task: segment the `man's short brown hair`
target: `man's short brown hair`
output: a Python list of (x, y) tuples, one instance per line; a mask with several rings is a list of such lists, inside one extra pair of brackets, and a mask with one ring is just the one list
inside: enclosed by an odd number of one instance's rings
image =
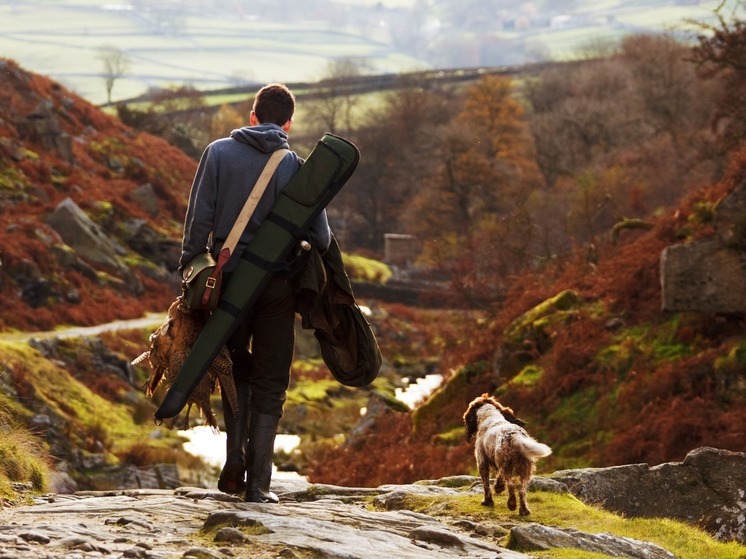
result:
[(272, 123), (282, 126), (292, 119), (295, 108), (295, 96), (284, 84), (269, 84), (260, 89), (256, 95), (253, 106), (253, 110), (260, 123)]

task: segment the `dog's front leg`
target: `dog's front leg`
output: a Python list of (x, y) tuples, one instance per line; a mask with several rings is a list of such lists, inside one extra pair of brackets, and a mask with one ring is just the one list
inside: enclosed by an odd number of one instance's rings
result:
[(484, 491), (484, 498), (481, 504), (485, 506), (493, 506), (493, 500), (491, 492), (489, 473), (490, 467), (488, 461), (480, 461), (478, 464), (478, 468), (482, 483)]
[(530, 510), (527, 504), (526, 489), (527, 483), (521, 483), (518, 491), (519, 497), (519, 515), (525, 516), (530, 515)]

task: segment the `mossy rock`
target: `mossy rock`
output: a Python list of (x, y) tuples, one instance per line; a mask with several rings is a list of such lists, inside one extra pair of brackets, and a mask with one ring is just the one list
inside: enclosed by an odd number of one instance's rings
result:
[(439, 444), (447, 446), (457, 446), (465, 441), (465, 430), (463, 426), (457, 426), (459, 427), (454, 427), (442, 433), (435, 435), (432, 440), (435, 444)]
[(410, 409), (407, 404), (398, 399), (395, 394), (389, 389), (382, 386), (375, 385), (379, 387), (372, 392), (375, 394), (385, 403), (387, 407), (394, 411), (402, 413), (406, 413), (410, 411)]
[(414, 485), (433, 486), (451, 488), (457, 489), (462, 488), (469, 489), (477, 483), (479, 482), (479, 478), (471, 475), (455, 475), (433, 480), (421, 480), (414, 483)]
[(505, 331), (504, 337), (507, 341), (518, 342), (522, 341), (526, 336), (550, 322), (551, 317), (560, 314), (576, 310), (584, 301), (578, 293), (572, 290), (564, 290), (555, 296), (544, 301), (523, 314), (517, 319), (511, 323)]
[(505, 378), (510, 378), (516, 375), (528, 364), (548, 351), (551, 347), (552, 331), (557, 324), (566, 323), (576, 318), (580, 312), (580, 306), (585, 303), (582, 298), (577, 292), (570, 290), (565, 290), (529, 310), (512, 322), (505, 330), (503, 334), (503, 341), (498, 350), (499, 371), (501, 376)]
[(503, 384), (496, 390), (494, 395), (498, 397), (508, 392), (513, 388), (517, 387), (524, 388), (529, 388), (534, 386), (540, 381), (543, 376), (545, 371), (542, 367), (533, 364), (529, 364), (523, 368), (520, 372), (509, 381)]

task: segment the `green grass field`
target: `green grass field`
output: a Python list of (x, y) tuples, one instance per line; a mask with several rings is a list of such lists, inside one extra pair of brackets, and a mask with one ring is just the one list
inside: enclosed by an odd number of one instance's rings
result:
[[(0, 0), (0, 56), (15, 60), (25, 68), (51, 77), (94, 103), (103, 103), (106, 97), (98, 48), (109, 44), (123, 51), (131, 63), (128, 73), (114, 84), (113, 100), (135, 97), (152, 88), (187, 84), (204, 90), (274, 81), (293, 82), (316, 81), (324, 76), (329, 59), (337, 57), (356, 57), (365, 61), (367, 71), (374, 73), (396, 73), (427, 69), (430, 65), (425, 51), (420, 59), (400, 51), (386, 25), (376, 26), (371, 19), (352, 22), (335, 17), (335, 13), (314, 13), (314, 19), (302, 21), (288, 17), (282, 21), (229, 12), (184, 12), (165, 22), (150, 14), (137, 13), (120, 5), (84, 0)], [(588, 0), (579, 3), (571, 15), (576, 17), (572, 25), (500, 32), (501, 37), (538, 42), (557, 60), (570, 58), (592, 40), (615, 40), (627, 32), (671, 29), (682, 25), (687, 18), (700, 20), (711, 18), (719, 0), (704, 0), (692, 6), (676, 6), (663, 0), (603, 0), (598, 2)], [(352, 13), (377, 5), (378, 0), (338, 0), (338, 4)], [(445, 20), (440, 28), (447, 29), (447, 17), (442, 13), (444, 2), (435, 2), (427, 21)], [(382, 3), (387, 8), (412, 9), (416, 0), (387, 0)]]
[(275, 81), (316, 81), (321, 77), (330, 58), (338, 56), (360, 57), (368, 60), (377, 72), (397, 72), (423, 68), (423, 62), (399, 53), (384, 43), (342, 30), (330, 29), (325, 22), (311, 22), (304, 25), (192, 16), (183, 19), (183, 32), (172, 34), (159, 33), (127, 12), (99, 9), (100, 4), (59, 1), (46, 4), (0, 3), (0, 56), (15, 60), (27, 69), (50, 76), (77, 93), (97, 103), (105, 102), (105, 90), (101, 73), (102, 63), (97, 57), (99, 46), (111, 45), (125, 52), (131, 63), (128, 75), (114, 84), (114, 99), (128, 98), (144, 93), (148, 88), (187, 84), (203, 89), (216, 89), (244, 83)]

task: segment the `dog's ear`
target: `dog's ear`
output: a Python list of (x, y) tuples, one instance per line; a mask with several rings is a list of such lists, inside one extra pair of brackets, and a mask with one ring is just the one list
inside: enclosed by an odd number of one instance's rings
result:
[(466, 429), (466, 440), (469, 441), (476, 433), (478, 428), (477, 411), (481, 405), (472, 401), (464, 414), (462, 419)]

